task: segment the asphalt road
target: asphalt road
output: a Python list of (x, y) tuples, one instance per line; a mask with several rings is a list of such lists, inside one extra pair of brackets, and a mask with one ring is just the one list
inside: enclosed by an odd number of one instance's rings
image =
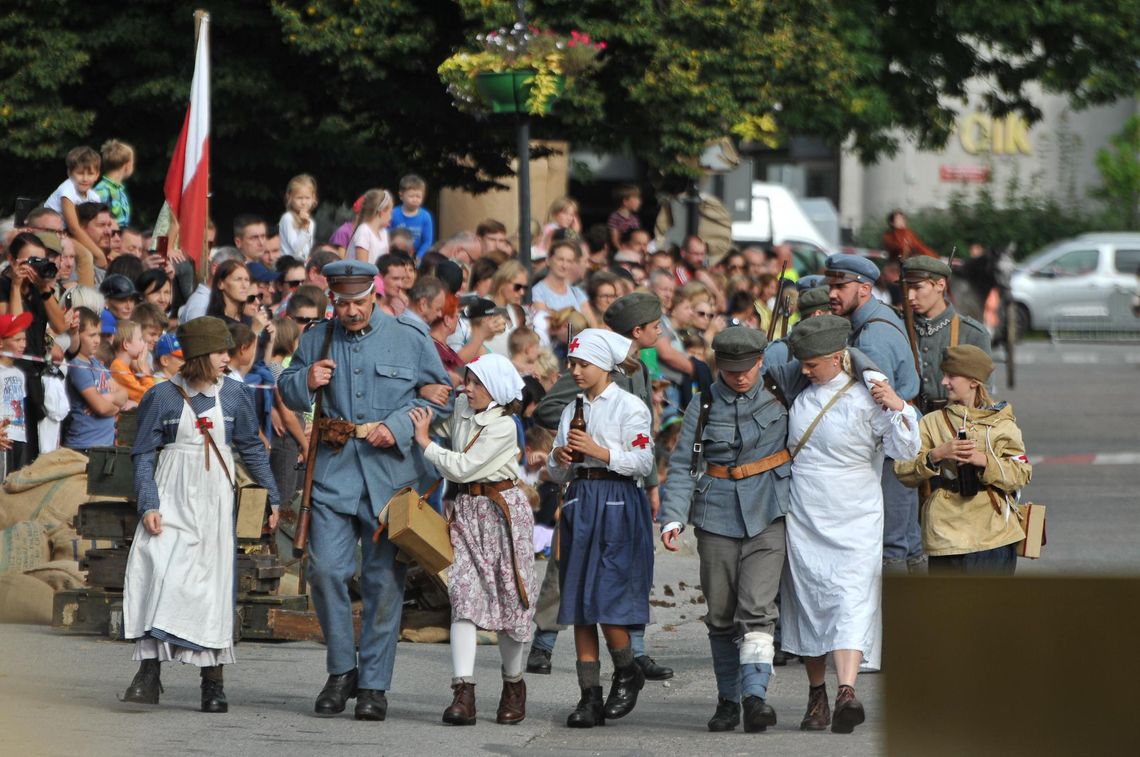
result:
[[(440, 715), (450, 701), (447, 645), (400, 645), (387, 723), (357, 723), (348, 716), (325, 720), (310, 716), (312, 702), (324, 679), (323, 646), (307, 643), (238, 645), (239, 664), (227, 669), (228, 715), (197, 713), (198, 681), (195, 669), (165, 667), (163, 705), (146, 712), (127, 710), (116, 701), (135, 670), (128, 645), (91, 638), (59, 636), (47, 628), (0, 625), (0, 755), (140, 755), (167, 754), (256, 755), (499, 754), (507, 755), (688, 754), (870, 755), (881, 752), (887, 720), (879, 696), (884, 674), (860, 676), (858, 690), (868, 709), (868, 722), (849, 737), (796, 730), (806, 702), (806, 678), (800, 664), (779, 668), (768, 697), (778, 713), (779, 725), (765, 734), (709, 734), (704, 727), (716, 704), (704, 628), (695, 557), (690, 553), (658, 557), (655, 593), (657, 622), (649, 631), (650, 653), (678, 671), (671, 683), (649, 683), (634, 714), (593, 731), (572, 731), (563, 724), (577, 697), (570, 637), (560, 638), (552, 676), (529, 676), (528, 719), (516, 727), (497, 726), (493, 719), (499, 691), (497, 649), (480, 647), (476, 671), (479, 724), (468, 729), (442, 725)], [(1140, 574), (1140, 508), (1133, 481), (1140, 456), (1140, 347), (1053, 347), (1042, 343), (1023, 346), (1016, 390), (1006, 391), (1001, 367), (995, 377), (1002, 397), (1011, 400), (1036, 466), (1026, 497), (1048, 506), (1048, 546), (1043, 560), (1021, 562), (1019, 572)]]

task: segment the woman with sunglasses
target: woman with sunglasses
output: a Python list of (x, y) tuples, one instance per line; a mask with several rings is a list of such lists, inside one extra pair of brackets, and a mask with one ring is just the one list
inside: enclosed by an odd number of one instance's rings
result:
[(497, 306), (505, 308), (506, 312), (507, 328), (485, 344), (491, 352), (509, 357), (508, 339), (515, 329), (529, 325), (527, 315), (522, 303), (529, 288), (529, 279), (525, 268), (516, 260), (508, 260), (499, 266), (491, 281), (490, 296)]

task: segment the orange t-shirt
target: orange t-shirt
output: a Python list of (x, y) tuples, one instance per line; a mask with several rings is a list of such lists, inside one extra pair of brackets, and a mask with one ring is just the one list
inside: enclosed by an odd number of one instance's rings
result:
[(111, 362), (110, 369), (113, 379), (127, 390), (129, 399), (135, 402), (140, 402), (145, 392), (153, 386), (156, 380), (151, 376), (136, 376), (131, 370), (127, 362), (117, 359)]

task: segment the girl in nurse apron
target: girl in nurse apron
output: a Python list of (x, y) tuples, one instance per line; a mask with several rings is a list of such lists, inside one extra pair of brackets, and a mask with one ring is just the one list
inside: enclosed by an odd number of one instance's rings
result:
[[(609, 373), (626, 359), (633, 343), (628, 338), (600, 329), (585, 329), (570, 342), (568, 355), (570, 372), (584, 396), (585, 431), (570, 429), (577, 403), (570, 403), (562, 413), (554, 449), (547, 464), (554, 480), (571, 480), (562, 508), (558, 535), (561, 597), (557, 622), (574, 626), (581, 700), (567, 722), (568, 727), (589, 728), (630, 713), (646, 678), (631, 654), (628, 626), (648, 624), (654, 553), (651, 506), (638, 481), (649, 474), (654, 464), (650, 411), (642, 400), (613, 384)], [(602, 629), (614, 666), (611, 689), (604, 705), (601, 697), (598, 626)], [(573, 462), (575, 452), (581, 453), (582, 462)]]
[(526, 687), (523, 678), (523, 651), (531, 636), (532, 598), (538, 598), (534, 570), (533, 515), (528, 498), (518, 486), (518, 436), (514, 417), (521, 405), (524, 382), (508, 358), (493, 353), (477, 357), (467, 365), (464, 392), (456, 401), (454, 412), (442, 427), (454, 450), (446, 450), (429, 439), (430, 408), (416, 408), (411, 411), (415, 440), (424, 450), (424, 458), (452, 483), (453, 506), (449, 532), (455, 558), (447, 573), (452, 617), (450, 639), (453, 667), (453, 702), (443, 713), (443, 722), (455, 725), (473, 725), (476, 721), (474, 670), (477, 628), (497, 631), (503, 682), (496, 722), (511, 725), (525, 719)]
[(260, 440), (253, 401), (243, 384), (223, 376), (233, 342), (226, 325), (218, 318), (200, 317), (179, 326), (177, 334), (186, 362), (177, 376), (148, 390), (139, 406), (138, 431), (132, 454), (137, 505), (141, 518), (130, 551), (124, 588), (124, 634), (135, 642), (133, 659), (142, 663), (123, 699), (129, 703), (158, 704), (162, 661), (177, 661), (201, 668), (202, 712), (226, 712), (228, 707), (223, 688), (222, 665), (233, 663), (233, 624), (235, 607), (234, 458), (230, 447), (237, 448), (256, 483), (267, 489), (272, 510), (268, 526), (275, 529), (279, 502), (265, 447)]

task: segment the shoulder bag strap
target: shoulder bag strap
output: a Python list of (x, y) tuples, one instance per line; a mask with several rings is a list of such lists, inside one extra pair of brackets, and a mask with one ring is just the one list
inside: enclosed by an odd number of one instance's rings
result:
[[(206, 454), (206, 466), (208, 471), (209, 461), (209, 450), (213, 450), (223, 468), (223, 470), (230, 485), (236, 491), (236, 484), (220, 452), (212, 435), (208, 430), (204, 430), (203, 433), (208, 448)], [(170, 382), (177, 390), (191, 410), (195, 417), (202, 418), (193, 409), (189, 396), (183, 388), (176, 383)], [(215, 401), (221, 403), (220, 390), (219, 395)]]
[(941, 411), (941, 414), (950, 432), (952, 438), (956, 437), (957, 433), (957, 429), (955, 428), (947, 410), (944, 407)]
[(694, 478), (699, 474), (703, 445), (702, 438), (704, 429), (708, 421), (712, 400), (711, 389), (698, 395), (697, 400), (700, 404), (700, 408), (692, 446), (692, 453), (690, 469), (690, 476)]
[(866, 327), (868, 325), (875, 322), (879, 322), (887, 324), (894, 328), (906, 338), (906, 334), (904, 330), (899, 327), (896, 323), (887, 319), (883, 318), (872, 317), (865, 322), (859, 329), (859, 330), (853, 333), (851, 338), (853, 339), (859, 335)]
[[(442, 477), (436, 480), (427, 491), (420, 496), (425, 499), (429, 498), (437, 489), (444, 480)], [(485, 427), (480, 427), (476, 433), (462, 451), (465, 455), (473, 446), (483, 431)]]
[(856, 382), (856, 378), (851, 378), (848, 383), (837, 392), (823, 407), (813, 420), (791, 454), (792, 458), (796, 457), (801, 450), (806, 444), (824, 415), (835, 405), (837, 401), (853, 387)]
[(959, 340), (960, 318), (956, 312), (952, 317), (950, 327), (950, 342), (949, 346), (952, 347), (958, 346)]

